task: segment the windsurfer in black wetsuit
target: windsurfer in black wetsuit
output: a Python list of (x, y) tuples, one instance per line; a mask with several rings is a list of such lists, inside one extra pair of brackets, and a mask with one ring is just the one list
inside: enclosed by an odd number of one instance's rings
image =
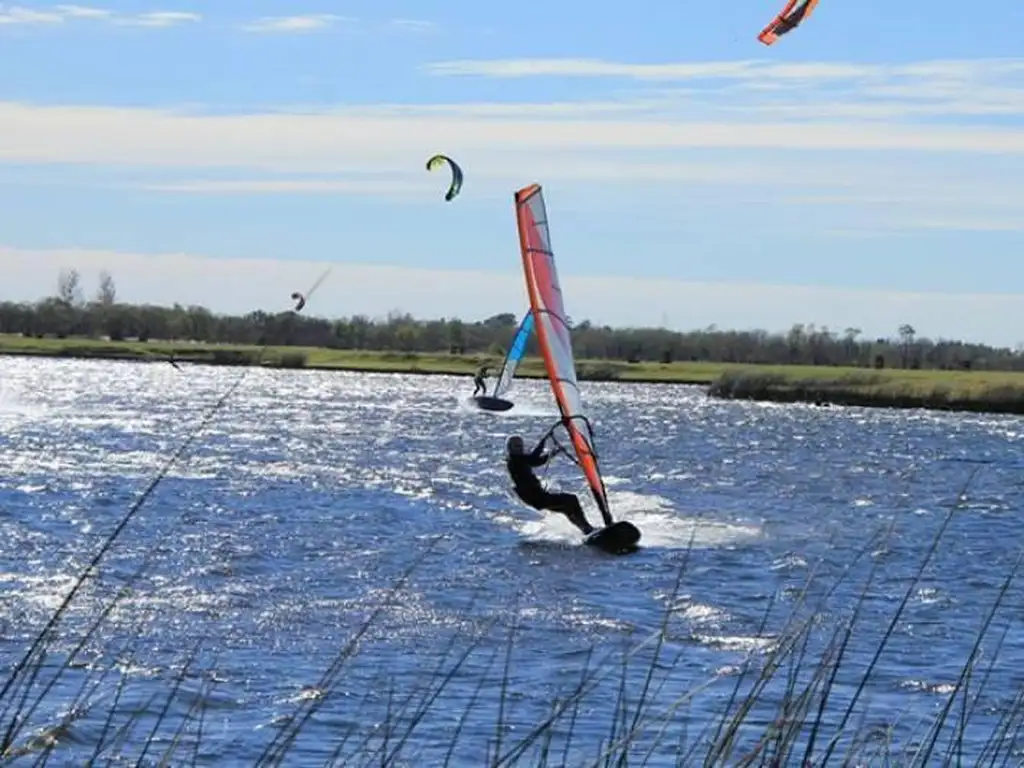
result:
[(553, 454), (543, 452), (547, 438), (541, 441), (530, 453), (526, 453), (522, 437), (513, 434), (506, 441), (506, 464), (508, 472), (514, 484), (514, 490), (521, 500), (534, 509), (562, 513), (587, 536), (595, 530), (586, 518), (577, 496), (570, 493), (552, 493), (544, 489), (534, 472), (534, 468), (546, 464)]
[(487, 393), (486, 383), (485, 379), (489, 369), (487, 365), (482, 365), (477, 371), (474, 377), (474, 386), (473, 397), (477, 396), (478, 392), (482, 393), (485, 397)]

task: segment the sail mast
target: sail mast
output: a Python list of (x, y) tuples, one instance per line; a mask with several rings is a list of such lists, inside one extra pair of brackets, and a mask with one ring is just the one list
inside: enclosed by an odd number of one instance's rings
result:
[(571, 332), (564, 306), (563, 296), (550, 243), (546, 208), (540, 184), (533, 184), (516, 191), (515, 202), (523, 267), (539, 346), (552, 390), (580, 467), (606, 524), (612, 524), (605, 485), (598, 466), (591, 426), (584, 413), (573, 354)]

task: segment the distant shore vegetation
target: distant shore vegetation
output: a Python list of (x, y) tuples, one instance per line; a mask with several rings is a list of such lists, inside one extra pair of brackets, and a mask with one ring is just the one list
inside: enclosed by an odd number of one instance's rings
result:
[[(72, 268), (59, 273), (54, 295), (32, 302), (0, 301), (0, 333), (40, 339), (92, 338), (113, 341), (156, 341), (462, 355), (503, 356), (522, 315), (501, 312), (475, 322), (455, 318), (417, 319), (407, 314), (391, 313), (381, 319), (358, 315), (330, 319), (296, 311), (270, 312), (255, 310), (243, 315), (217, 314), (204, 306), (133, 304), (119, 300), (113, 275), (103, 273), (93, 295), (86, 299), (80, 274)], [(655, 328), (614, 328), (580, 320), (573, 324), (574, 348), (578, 359), (668, 364), (690, 362), (753, 365), (835, 366), (874, 369), (973, 371), (1024, 371), (1024, 350), (956, 340), (928, 338), (908, 323), (899, 327), (892, 338), (864, 338), (859, 328), (832, 329), (808, 324), (795, 324), (784, 334), (761, 330), (720, 330), (714, 325), (686, 332)], [(537, 355), (536, 339), (532, 336), (526, 354)]]

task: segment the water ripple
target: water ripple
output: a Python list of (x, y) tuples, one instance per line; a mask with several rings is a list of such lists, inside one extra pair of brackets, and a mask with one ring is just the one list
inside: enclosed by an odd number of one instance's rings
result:
[[(480, 414), (460, 403), (467, 382), (452, 378), (252, 370), (235, 396), (170, 472), (71, 605), (52, 651), (70, 653), (100, 611), (120, 594), (113, 609), (35, 716), (42, 724), (60, 721), (99, 669), (108, 672), (58, 738), (67, 755), (91, 755), (111, 709), (139, 717), (145, 734), (169, 704), (168, 722), (207, 712), (199, 763), (250, 766), (300, 703), (320, 706), (294, 747), (294, 755), (315, 763), (379, 747), (388, 724), (416, 722), (415, 764), (442, 763), (461, 721), (455, 758), (477, 765), (496, 736), (497, 691), (505, 686), (507, 738), (530, 731), (579, 681), (587, 657), (627, 649), (668, 623), (660, 669), (668, 677), (659, 707), (695, 686), (707, 686), (675, 728), (697, 732), (723, 709), (738, 671), (775, 648), (794, 605), (814, 606), (820, 623), (862, 611), (836, 691), (853, 691), (948, 510), (977, 466), (956, 459), (993, 460), (978, 476), (918, 584), (868, 687), (872, 721), (909, 724), (933, 711), (936, 696), (949, 694), (1022, 541), (1020, 465), (1024, 420), (1005, 417), (717, 402), (686, 386), (587, 384), (585, 390), (615, 515), (633, 520), (643, 531), (645, 548), (629, 558), (609, 558), (582, 546), (568, 523), (522, 508), (507, 491), (500, 451), (509, 432), (539, 437), (555, 418), (546, 383), (520, 382), (515, 394), (522, 407), (501, 415)], [(3, 358), (0, 410), (0, 665), (9, 670), (141, 490), (240, 372), (234, 369)], [(988, 709), (975, 715), (965, 748), (978, 751), (1019, 686), (1024, 640), (1019, 612), (1001, 616), (980, 664), (1005, 630), (997, 674), (984, 690)], [(592, 703), (573, 737), (577, 759), (593, 759), (608, 733), (620, 662), (608, 662), (609, 696)], [(396, 699), (443, 680), (445, 686), (428, 715), (416, 721), (414, 704)], [(553, 467), (545, 479), (588, 497), (571, 464)], [(358, 635), (337, 679), (324, 683), (323, 675)], [(391, 587), (437, 537), (432, 550), (399, 588)], [(655, 753), (674, 762), (679, 753), (665, 743)], [(199, 644), (198, 668), (182, 656)], [(891, 531), (861, 553), (876, 530)], [(627, 673), (640, 686), (646, 666)], [(354, 731), (338, 755), (339, 733)]]

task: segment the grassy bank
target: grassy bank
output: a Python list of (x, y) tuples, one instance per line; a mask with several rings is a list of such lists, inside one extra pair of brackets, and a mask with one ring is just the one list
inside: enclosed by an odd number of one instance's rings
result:
[[(709, 395), (717, 398), (897, 408), (920, 408), (980, 412), (1024, 414), (1024, 373), (991, 371), (884, 370), (817, 366), (778, 366), (696, 362), (654, 363), (580, 359), (576, 362), (580, 380), (707, 385)], [(240, 366), (261, 364), (268, 367), (430, 375), (471, 375), (483, 362), (491, 365), (495, 376), (502, 357), (485, 354), (455, 354), (344, 350), (310, 347), (268, 347), (264, 350), (254, 345), (225, 345), (178, 342), (112, 342), (90, 339), (40, 339), (0, 334), (0, 354), (93, 359), (107, 359)], [(545, 377), (542, 360), (526, 357), (516, 375), (521, 378), (533, 379)]]
[(1013, 414), (1024, 414), (1024, 373), (992, 371), (890, 370), (868, 371), (861, 369), (793, 366), (788, 368), (763, 366), (725, 372), (712, 383), (707, 393), (713, 397), (787, 403), (799, 402), (816, 404), (898, 408), (913, 408)]
[[(91, 359), (133, 360), (143, 362), (176, 362), (217, 365), (263, 365), (271, 367), (433, 375), (472, 375), (482, 363), (489, 363), (495, 376), (502, 362), (502, 356), (483, 354), (454, 355), (439, 353), (413, 353), (378, 351), (341, 350), (312, 347), (267, 347), (260, 356), (261, 348), (254, 345), (221, 345), (180, 342), (112, 342), (85, 338), (42, 339), (0, 334), (0, 354)], [(694, 384), (709, 384), (724, 372), (736, 366), (710, 363), (630, 363), (619, 361), (581, 359), (576, 362), (580, 380)], [(546, 374), (539, 358), (525, 358), (517, 372), (519, 378), (543, 378)]]

